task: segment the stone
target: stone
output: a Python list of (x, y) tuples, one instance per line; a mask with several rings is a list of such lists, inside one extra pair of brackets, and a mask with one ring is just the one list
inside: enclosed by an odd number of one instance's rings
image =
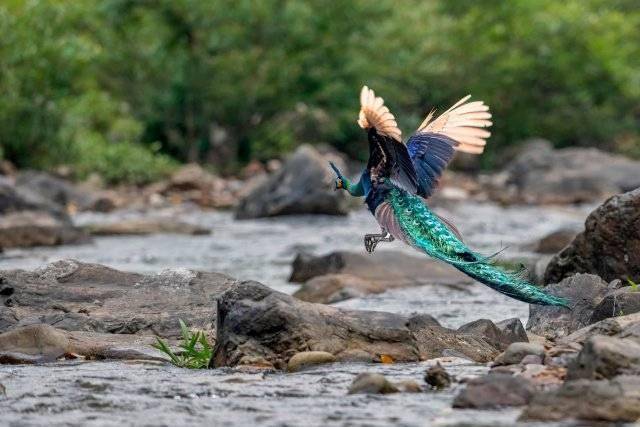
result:
[[(270, 175), (267, 181), (257, 187), (249, 194), (238, 202), (235, 213), (237, 219), (245, 219), (297, 214), (313, 214), (346, 215), (350, 209), (346, 191), (334, 191), (333, 186), (335, 176), (328, 164), (328, 157), (321, 155), (314, 147), (307, 145), (302, 145), (287, 159), (281, 169)], [(339, 159), (334, 157), (336, 164), (341, 170), (345, 171), (345, 164)]]
[(554, 254), (562, 250), (573, 241), (578, 233), (575, 229), (569, 228), (561, 228), (550, 233), (539, 239), (535, 245), (533, 245), (533, 250), (538, 253), (549, 254)]
[(377, 285), (385, 288), (415, 286), (427, 284), (454, 285), (472, 283), (472, 280), (452, 267), (444, 263), (422, 257), (411, 256), (399, 251), (377, 250), (373, 254), (339, 251), (319, 256), (301, 253), (296, 256), (292, 265), (292, 272), (289, 279), (292, 282), (305, 282), (317, 276), (340, 274), (348, 274), (376, 284), (368, 285), (375, 290)]
[(615, 290), (604, 297), (602, 301), (595, 307), (589, 323), (594, 323), (610, 317), (622, 316), (634, 313), (640, 312), (640, 293), (629, 286)]
[(529, 354), (525, 356), (524, 356), (519, 363), (523, 365), (541, 365), (543, 364), (543, 360), (544, 358), (539, 355), (533, 354)]
[(547, 141), (535, 140), (525, 146), (501, 173), (504, 177), (503, 182), (490, 192), (491, 197), (500, 202), (537, 204), (561, 204), (593, 202), (599, 201), (614, 194), (631, 190), (640, 187), (640, 162), (594, 149), (578, 147), (555, 149)]
[(577, 274), (563, 280), (559, 283), (546, 286), (545, 289), (548, 293), (566, 298), (569, 302), (571, 309), (561, 307), (529, 305), (529, 318), (527, 324), (527, 330), (535, 334), (540, 335), (552, 340), (569, 334), (589, 324), (594, 311), (597, 306), (608, 292), (607, 283), (597, 276), (589, 274)]
[(348, 394), (389, 394), (401, 391), (383, 375), (375, 373), (361, 373), (353, 381), (349, 389)]
[(613, 423), (622, 422), (633, 422), (640, 418), (640, 377), (634, 376), (625, 376), (610, 380), (579, 380), (567, 381), (559, 388), (536, 394), (521, 415), (520, 420), (525, 421), (558, 421), (568, 419), (572, 419), (609, 422)]
[(418, 393), (422, 392), (422, 388), (421, 387), (416, 381), (412, 380), (402, 380), (404, 381), (399, 381), (394, 384), (399, 391), (405, 393)]
[(123, 272), (100, 265), (70, 260), (62, 260), (33, 271), (15, 270), (0, 271), (0, 333), (14, 327), (45, 323), (64, 330), (124, 334), (155, 334), (168, 338), (180, 336), (179, 318), (189, 326), (212, 333), (213, 327), (212, 320), (215, 316), (215, 306), (212, 301), (237, 281), (227, 276), (216, 273), (204, 273), (183, 269), (173, 269), (150, 275)]
[(534, 386), (527, 380), (523, 378), (507, 374), (495, 373), (476, 378), (468, 382), (466, 387), (456, 396), (453, 402), (453, 408), (493, 409), (503, 407), (514, 407), (526, 405), (531, 399), (535, 392)]
[(432, 366), (426, 371), (424, 381), (430, 386), (435, 389), (440, 390), (446, 388), (450, 386), (452, 381), (451, 375), (445, 370), (439, 362)]
[(496, 323), (497, 327), (506, 338), (509, 343), (522, 342), (529, 342), (528, 336), (524, 326), (519, 318), (511, 318)]
[(580, 329), (567, 336), (560, 339), (558, 343), (565, 344), (578, 343), (580, 344), (585, 342), (591, 337), (596, 335), (613, 336), (620, 338), (628, 338), (640, 343), (640, 312), (637, 313), (605, 319)]
[[(485, 319), (481, 319), (465, 324), (458, 328), (458, 332), (471, 334), (484, 337), (486, 341), (490, 343), (495, 347), (501, 350), (506, 349), (511, 343), (523, 340), (521, 335), (519, 336), (514, 333), (504, 332), (495, 324), (491, 320)], [(526, 333), (519, 319), (510, 319), (506, 321), (511, 323), (509, 326), (505, 325), (506, 328), (511, 328), (517, 331), (516, 334), (522, 334), (519, 330), (521, 328), (524, 333), (524, 341), (527, 341), (526, 337)], [(519, 328), (515, 321), (520, 322)]]
[(508, 346), (506, 350), (495, 359), (495, 364), (500, 365), (508, 365), (521, 363), (524, 358), (529, 355), (537, 356), (544, 361), (545, 354), (545, 350), (543, 346), (539, 344), (533, 343), (517, 342)]
[(348, 310), (324, 305), (304, 302), (255, 282), (248, 281), (233, 285), (217, 299), (216, 351), (211, 363), (211, 367), (235, 366), (244, 355), (260, 355), (278, 367), (300, 351), (322, 351), (330, 353), (339, 358), (341, 353), (352, 350), (368, 353), (374, 361), (384, 356), (396, 362), (419, 361), (441, 356), (451, 352), (463, 355), (472, 360), (485, 362), (493, 359), (499, 352), (481, 337), (458, 332), (435, 325), (411, 324), (409, 316), (382, 312)]
[(155, 337), (151, 336), (121, 335), (61, 330), (45, 324), (36, 324), (13, 329), (0, 335), (0, 363), (23, 364), (50, 362), (66, 356), (77, 357), (83, 357), (89, 359), (115, 359), (166, 360), (162, 355), (150, 346), (155, 342)]
[(598, 275), (608, 282), (618, 278), (626, 283), (627, 278), (640, 278), (640, 188), (633, 191), (611, 197), (589, 215), (585, 222), (585, 229), (563, 250), (554, 257), (549, 264), (545, 273), (545, 283), (555, 283), (576, 273), (589, 273)]
[(336, 357), (330, 353), (322, 351), (308, 351), (295, 354), (288, 362), (288, 372), (296, 372), (307, 367), (322, 364), (333, 363), (336, 361)]
[(91, 192), (66, 180), (42, 171), (25, 170), (18, 173), (15, 180), (16, 191), (52, 209), (67, 210), (73, 206), (73, 207), (83, 210), (94, 203), (94, 197)]
[(610, 379), (620, 375), (640, 375), (640, 343), (627, 339), (596, 335), (587, 340), (574, 362), (570, 366), (568, 373), (569, 379)]
[(330, 304), (352, 298), (362, 297), (363, 295), (385, 292), (385, 288), (378, 282), (362, 279), (356, 276), (349, 274), (330, 274), (315, 277), (303, 284), (301, 288), (292, 295), (304, 301)]
[(86, 231), (93, 235), (144, 235), (162, 233), (197, 235), (206, 235), (211, 233), (210, 229), (168, 218), (150, 218), (127, 219), (121, 220), (117, 222), (91, 224), (84, 227)]

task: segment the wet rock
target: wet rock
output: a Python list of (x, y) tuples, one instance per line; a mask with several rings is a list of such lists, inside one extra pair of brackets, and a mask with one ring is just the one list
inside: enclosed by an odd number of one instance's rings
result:
[(528, 336), (523, 324), (519, 318), (510, 318), (496, 323), (497, 327), (506, 338), (509, 343), (522, 342), (529, 342)]
[(425, 376), (425, 382), (433, 388), (440, 390), (449, 387), (452, 381), (450, 374), (445, 370), (439, 362), (437, 364), (431, 367), (426, 371)]
[(401, 391), (383, 375), (374, 373), (361, 373), (353, 381), (349, 389), (348, 394), (389, 394)]
[(65, 356), (82, 357), (93, 359), (130, 359), (164, 360), (159, 353), (151, 348), (151, 344), (155, 342), (155, 337), (151, 336), (116, 335), (85, 332), (71, 332), (58, 329), (46, 324), (38, 324), (19, 328), (0, 334), (0, 363), (22, 364), (50, 362)]
[[(612, 197), (590, 214), (585, 222), (585, 230), (576, 237), (571, 244), (555, 256), (550, 263), (545, 274), (545, 283), (555, 283), (575, 273), (590, 273), (598, 275), (608, 282), (618, 278), (626, 282), (626, 278), (640, 278), (640, 188), (632, 191)], [(640, 167), (636, 170), (640, 173)]]
[(571, 305), (571, 309), (559, 307), (530, 305), (527, 326), (527, 330), (550, 339), (555, 339), (569, 334), (589, 324), (594, 311), (608, 291), (607, 283), (597, 276), (589, 274), (577, 274), (563, 280), (557, 284), (548, 285), (544, 290), (552, 294), (566, 298)]
[(336, 361), (336, 357), (330, 353), (322, 351), (308, 351), (295, 354), (289, 361), (287, 366), (289, 372), (296, 372), (307, 367), (322, 364), (333, 363)]
[(515, 406), (525, 406), (531, 399), (535, 391), (534, 386), (527, 380), (523, 378), (506, 374), (496, 373), (473, 379), (467, 383), (466, 388), (461, 391), (455, 398), (453, 404), (453, 408), (464, 408), (487, 409)]
[[(466, 324), (459, 327), (458, 332), (481, 336), (495, 347), (501, 350), (506, 349), (511, 343), (521, 341), (527, 341), (526, 337), (526, 333), (519, 319), (511, 319), (507, 320), (508, 324), (503, 324), (505, 329), (500, 328), (490, 320), (486, 319), (480, 319)], [(513, 329), (513, 333), (507, 329)], [(524, 337), (521, 335), (524, 331)]]
[(533, 343), (517, 342), (508, 346), (506, 350), (495, 359), (495, 364), (500, 365), (508, 365), (521, 363), (522, 360), (527, 356), (532, 355), (537, 356), (543, 360), (545, 356), (545, 350), (543, 346), (539, 344)]
[(623, 339), (605, 336), (600, 336), (596, 335), (586, 341), (582, 350), (578, 355), (574, 363), (570, 365), (569, 374), (569, 379), (609, 379), (619, 375), (640, 375), (640, 343), (627, 339)]
[(536, 252), (546, 254), (554, 254), (562, 250), (573, 241), (578, 233), (575, 229), (569, 228), (561, 228), (544, 236), (533, 245), (532, 249)]
[(210, 229), (168, 218), (140, 218), (136, 219), (127, 219), (112, 223), (92, 224), (85, 227), (88, 232), (93, 235), (144, 235), (162, 233), (197, 235), (206, 235), (211, 233)]
[(476, 361), (489, 361), (498, 351), (481, 337), (461, 333), (435, 325), (418, 327), (413, 330), (408, 316), (381, 312), (346, 310), (320, 304), (307, 303), (285, 294), (273, 290), (256, 282), (242, 282), (228, 289), (218, 300), (216, 351), (212, 360), (212, 367), (235, 366), (244, 355), (261, 355), (277, 366), (300, 351), (325, 351), (337, 356), (346, 351), (356, 349), (367, 353), (376, 361), (383, 355), (396, 362), (424, 360), (440, 356), (447, 352), (454, 352)]
[(329, 274), (315, 277), (303, 284), (301, 288), (292, 295), (306, 302), (333, 303), (352, 298), (361, 297), (368, 294), (384, 292), (385, 288), (381, 284), (373, 281), (365, 280), (349, 274)]
[(610, 380), (582, 380), (568, 381), (558, 389), (536, 394), (528, 407), (524, 409), (520, 419), (524, 420), (557, 421), (567, 419), (574, 419), (613, 422), (632, 422), (640, 418), (640, 377), (634, 376), (625, 376)]
[[(321, 256), (316, 256), (303, 253), (297, 255), (292, 264), (291, 282), (305, 282), (315, 277), (331, 274), (348, 274), (376, 284), (386, 288), (392, 287), (413, 286), (427, 284), (438, 284), (451, 285), (471, 283), (469, 278), (446, 264), (423, 257), (410, 256), (398, 251), (377, 250), (374, 254), (370, 254), (341, 251), (332, 252)], [(374, 285), (369, 285), (374, 289)]]
[(398, 382), (394, 384), (398, 389), (400, 392), (407, 393), (418, 393), (422, 392), (422, 388), (420, 386), (416, 381), (412, 380), (404, 380)]
[(611, 293), (604, 297), (602, 301), (596, 306), (590, 320), (591, 324), (610, 317), (621, 316), (640, 312), (640, 293), (630, 287), (624, 287)]
[(524, 356), (519, 363), (523, 365), (542, 365), (543, 363), (543, 357), (539, 355), (535, 354), (529, 354), (525, 356)]
[(528, 145), (513, 159), (502, 173), (504, 183), (491, 192), (493, 198), (502, 202), (544, 204), (558, 204), (592, 202), (601, 200), (614, 194), (640, 187), (640, 163), (623, 157), (610, 154), (596, 149), (578, 148), (553, 149), (550, 143), (537, 140)]
[[(236, 209), (236, 218), (244, 219), (296, 214), (314, 214), (347, 215), (349, 208), (345, 191), (334, 191), (332, 186), (335, 177), (328, 164), (327, 159), (320, 154), (316, 149), (308, 145), (303, 145), (298, 148), (285, 163), (282, 168), (270, 176), (268, 180), (256, 188), (240, 201)], [(342, 161), (335, 158), (337, 166), (344, 171), (345, 167)]]
[(0, 332), (16, 326), (45, 323), (67, 330), (128, 334), (156, 334), (166, 337), (179, 337), (179, 319), (183, 320), (190, 326), (210, 332), (213, 326), (210, 321), (215, 315), (215, 306), (211, 302), (236, 281), (222, 274), (196, 272), (184, 269), (166, 270), (158, 274), (146, 275), (122, 272), (101, 265), (84, 263), (72, 260), (62, 260), (33, 271), (13, 270), (0, 271), (0, 281), (5, 290), (0, 295), (0, 326), (4, 325)]

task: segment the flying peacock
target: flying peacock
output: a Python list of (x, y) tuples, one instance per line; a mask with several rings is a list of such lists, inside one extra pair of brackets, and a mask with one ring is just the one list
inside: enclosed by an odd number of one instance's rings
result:
[(367, 133), (369, 144), (369, 159), (358, 183), (352, 183), (344, 177), (335, 165), (331, 165), (337, 175), (335, 182), (336, 189), (344, 189), (353, 196), (365, 198), (365, 202), (381, 227), (381, 234), (368, 234), (364, 236), (365, 249), (371, 254), (379, 242), (397, 239), (434, 258), (448, 263), (474, 279), (509, 297), (528, 303), (569, 307), (567, 300), (546, 293), (526, 280), (522, 272), (512, 272), (501, 269), (491, 261), (492, 256), (485, 257), (469, 249), (463, 242), (459, 232), (450, 222), (431, 211), (425, 202), (433, 193), (445, 168), (457, 151), (476, 154), (482, 153), (490, 133), (485, 128), (492, 125), (490, 109), (481, 101), (469, 102), (469, 96), (464, 97), (435, 119), (433, 109), (404, 145), (401, 136), (401, 132), (393, 115), (385, 105), (383, 99), (376, 96), (372, 90), (364, 85), (360, 97), (361, 106), (358, 123)]

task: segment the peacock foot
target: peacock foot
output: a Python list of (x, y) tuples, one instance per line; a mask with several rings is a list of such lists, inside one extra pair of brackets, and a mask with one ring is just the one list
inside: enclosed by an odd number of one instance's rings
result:
[(383, 234), (366, 234), (364, 237), (364, 242), (365, 248), (368, 253), (373, 253), (378, 243), (382, 241), (390, 242), (396, 239), (392, 235), (383, 230)]

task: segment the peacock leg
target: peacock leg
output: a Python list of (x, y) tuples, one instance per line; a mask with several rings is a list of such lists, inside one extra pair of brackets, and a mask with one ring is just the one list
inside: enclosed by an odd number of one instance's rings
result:
[(393, 236), (384, 229), (382, 229), (382, 234), (366, 234), (364, 237), (364, 242), (365, 248), (368, 253), (373, 253), (378, 243), (382, 241), (391, 242), (395, 240)]

